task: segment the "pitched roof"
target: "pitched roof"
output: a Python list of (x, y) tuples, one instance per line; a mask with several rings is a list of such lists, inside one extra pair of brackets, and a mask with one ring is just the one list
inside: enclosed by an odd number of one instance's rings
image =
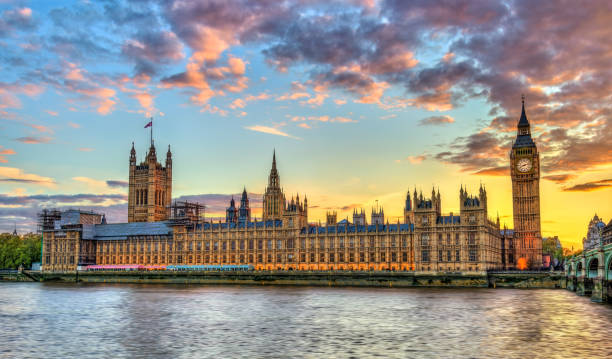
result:
[(133, 222), (131, 223), (125, 223), (103, 224), (95, 225), (93, 228), (93, 238), (97, 240), (114, 240), (127, 239), (128, 236), (144, 236), (167, 235), (172, 235), (172, 227), (169, 226), (169, 222)]

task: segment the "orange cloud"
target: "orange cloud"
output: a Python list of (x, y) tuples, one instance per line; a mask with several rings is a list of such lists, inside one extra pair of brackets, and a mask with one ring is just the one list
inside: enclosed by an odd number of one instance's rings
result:
[(230, 72), (234, 75), (239, 76), (244, 75), (245, 71), (245, 63), (240, 58), (234, 57), (230, 57), (228, 61), (229, 69), (230, 67)]
[(191, 58), (198, 63), (205, 61), (215, 62), (225, 50), (233, 43), (232, 36), (229, 32), (227, 33), (219, 29), (215, 29), (207, 26), (198, 25), (193, 28), (198, 35), (191, 37), (192, 41), (190, 43), (191, 46), (195, 51)]
[(509, 167), (507, 166), (501, 166), (497, 167), (492, 167), (483, 169), (478, 171), (472, 174), (478, 175), (489, 176), (508, 176), (509, 174)]
[(50, 137), (37, 137), (28, 136), (24, 137), (16, 138), (17, 141), (28, 144), (36, 144), (47, 143), (51, 141), (53, 139)]
[(15, 151), (11, 149), (7, 149), (1, 150), (2, 146), (0, 144), (0, 163), (8, 163), (8, 161), (5, 156), (8, 155), (13, 155), (17, 153)]
[(239, 108), (243, 108), (246, 106), (246, 102), (244, 100), (240, 99), (236, 99), (230, 104), (230, 108), (234, 109)]
[(422, 155), (416, 156), (408, 156), (407, 159), (410, 163), (415, 164), (419, 164), (423, 161), (427, 159), (427, 155), (423, 154)]
[(576, 177), (576, 175), (572, 174), (560, 174), (558, 175), (551, 175), (543, 176), (543, 178), (552, 181), (556, 183), (563, 183), (568, 181)]

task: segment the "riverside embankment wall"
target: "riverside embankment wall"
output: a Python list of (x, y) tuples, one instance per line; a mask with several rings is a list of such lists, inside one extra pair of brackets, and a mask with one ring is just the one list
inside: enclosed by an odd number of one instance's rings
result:
[(279, 271), (227, 272), (181, 272), (149, 271), (113, 272), (96, 271), (98, 272), (42, 272), (35, 275), (41, 281), (83, 282), (88, 283), (140, 283), (181, 284), (268, 285), (325, 286), (386, 287), (488, 287), (527, 288), (565, 288), (566, 282), (564, 273), (560, 272), (518, 273), (483, 273), (479, 272), (469, 273), (425, 273), (403, 272), (377, 272)]

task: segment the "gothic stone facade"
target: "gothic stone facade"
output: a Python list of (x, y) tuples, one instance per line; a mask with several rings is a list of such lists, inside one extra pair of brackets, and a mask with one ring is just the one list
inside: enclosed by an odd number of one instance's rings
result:
[(215, 223), (200, 221), (185, 221), (172, 218), (168, 221), (103, 224), (102, 220), (84, 221), (83, 216), (59, 223), (43, 232), (43, 270), (55, 271), (76, 270), (78, 265), (97, 264), (131, 264), (154, 265), (185, 264), (251, 264), (257, 269), (306, 270), (404, 270), (427, 271), (480, 271), (503, 268), (499, 222), (495, 223), (487, 217), (487, 191), (481, 187), (478, 196), (470, 196), (462, 187), (459, 193), (460, 214), (442, 215), (440, 194), (432, 191), (431, 199), (415, 192), (412, 199), (407, 195), (407, 222), (400, 224), (353, 224), (346, 221), (315, 226), (307, 223), (307, 200), (301, 201), (297, 198), (287, 203), (280, 199), (280, 184), (274, 158), (265, 202), (271, 203), (265, 217), (276, 217), (260, 221)]

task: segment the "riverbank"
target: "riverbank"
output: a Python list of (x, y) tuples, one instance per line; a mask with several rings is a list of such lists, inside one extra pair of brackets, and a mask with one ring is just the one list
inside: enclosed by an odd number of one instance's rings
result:
[(104, 283), (189, 284), (230, 285), (268, 285), (366, 287), (442, 287), (527, 288), (566, 288), (565, 276), (563, 272), (489, 272), (448, 273), (438, 272), (361, 272), (339, 271), (264, 271), (236, 272), (184, 271), (130, 271), (126, 272), (108, 271), (84, 272), (26, 272), (15, 275), (14, 279), (48, 282), (52, 281), (65, 282)]

